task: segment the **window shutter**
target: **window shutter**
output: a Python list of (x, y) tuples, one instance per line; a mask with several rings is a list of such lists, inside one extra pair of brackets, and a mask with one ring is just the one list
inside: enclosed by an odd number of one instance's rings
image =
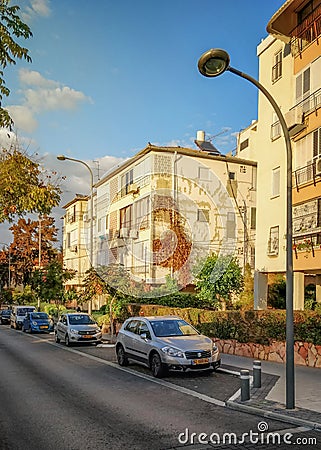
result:
[(301, 100), (302, 92), (302, 74), (300, 74), (296, 79), (296, 102), (299, 102)]
[(313, 157), (317, 157), (319, 152), (317, 151), (319, 150), (318, 147), (318, 130), (317, 130), (313, 132)]
[(303, 94), (304, 94), (310, 91), (310, 68), (309, 68), (305, 70), (303, 74)]

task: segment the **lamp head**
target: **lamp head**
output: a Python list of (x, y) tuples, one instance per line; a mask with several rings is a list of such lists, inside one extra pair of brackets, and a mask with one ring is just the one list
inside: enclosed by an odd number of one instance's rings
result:
[(57, 159), (62, 161), (66, 160), (66, 157), (63, 155), (59, 155), (58, 154)]
[(228, 54), (225, 50), (219, 49), (210, 49), (201, 56), (198, 62), (198, 68), (201, 74), (207, 77), (214, 77), (218, 76), (224, 72), (229, 69), (230, 58)]

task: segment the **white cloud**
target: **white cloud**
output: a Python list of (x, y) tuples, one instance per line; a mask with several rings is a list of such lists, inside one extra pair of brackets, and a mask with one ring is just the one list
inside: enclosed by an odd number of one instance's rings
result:
[[(21, 130), (27, 132), (33, 132), (37, 127), (36, 115), (44, 111), (59, 111), (63, 110), (68, 111), (76, 110), (82, 102), (92, 102), (91, 98), (86, 96), (83, 92), (76, 90), (57, 81), (45, 78), (39, 72), (26, 69), (19, 70), (19, 79), (23, 89), (20, 91), (22, 95), (21, 105), (12, 105), (7, 108), (12, 115), (16, 127)], [(23, 88), (27, 86), (29, 88)]]
[(79, 103), (90, 99), (81, 92), (66, 86), (63, 87), (57, 87), (53, 89), (28, 89), (24, 91), (25, 103), (29, 108), (35, 112), (39, 112), (49, 110), (72, 110), (76, 109)]
[(7, 107), (8, 110), (14, 122), (15, 126), (24, 131), (30, 133), (36, 129), (38, 124), (31, 110), (27, 106), (21, 105), (12, 105)]
[(22, 12), (22, 16), (23, 20), (27, 22), (32, 20), (38, 16), (45, 17), (49, 17), (51, 13), (50, 4), (50, 0), (30, 0), (30, 5), (26, 7), (24, 11)]
[(41, 88), (54, 88), (59, 87), (59, 82), (52, 80), (44, 78), (40, 73), (36, 71), (33, 71), (23, 68), (19, 70), (19, 79), (22, 84), (25, 84), (31, 86), (35, 86)]

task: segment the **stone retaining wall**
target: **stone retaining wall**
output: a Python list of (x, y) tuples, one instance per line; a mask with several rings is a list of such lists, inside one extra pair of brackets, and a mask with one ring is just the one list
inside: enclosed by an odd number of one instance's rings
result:
[[(272, 341), (270, 345), (266, 345), (253, 343), (241, 343), (235, 340), (224, 340), (213, 338), (213, 340), (219, 349), (221, 353), (231, 354), (239, 356), (250, 357), (256, 359), (277, 362), (285, 362), (286, 349), (285, 342)], [(304, 342), (295, 342), (294, 351), (294, 364), (312, 367), (321, 368), (321, 345), (316, 345)]]

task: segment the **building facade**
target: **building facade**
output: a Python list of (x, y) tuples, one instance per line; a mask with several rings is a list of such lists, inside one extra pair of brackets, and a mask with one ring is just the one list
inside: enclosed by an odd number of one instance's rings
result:
[[(304, 286), (311, 281), (316, 285), (317, 300), (321, 301), (321, 245), (321, 163), (319, 159), (321, 151), (321, 41), (321, 1), (288, 0), (274, 15), (268, 23), (267, 30), (270, 34), (258, 47), (259, 67), (259, 81), (272, 95), (277, 102), (286, 120), (292, 143), (293, 167), (293, 238), (294, 280), (294, 309), (304, 309)], [(258, 122), (239, 134), (238, 155), (258, 161), (257, 224), (255, 291), (256, 308), (266, 308), (269, 273), (285, 273), (286, 245), (286, 148), (280, 125), (271, 105), (260, 92), (258, 106)], [(246, 139), (250, 144), (245, 147)]]
[(97, 197), (95, 263), (97, 267), (107, 266), (113, 264), (122, 265), (136, 282), (142, 282), (151, 287), (156, 287), (164, 284), (167, 274), (174, 278), (182, 288), (193, 282), (192, 268), (199, 259), (213, 252), (224, 255), (231, 254), (237, 257), (242, 268), (247, 264), (254, 266), (254, 246), (256, 221), (256, 163), (214, 152), (178, 147), (161, 147), (149, 145), (119, 167), (108, 173), (96, 184)]

